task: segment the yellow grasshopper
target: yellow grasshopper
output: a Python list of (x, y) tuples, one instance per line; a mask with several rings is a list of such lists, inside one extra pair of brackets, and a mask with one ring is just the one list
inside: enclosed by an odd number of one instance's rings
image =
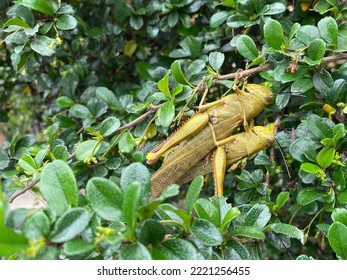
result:
[(233, 132), (243, 124), (247, 128), (247, 123), (259, 114), (272, 100), (272, 94), (270, 90), (263, 86), (255, 84), (247, 84), (242, 90), (237, 88), (235, 90), (236, 94), (228, 95), (217, 101), (200, 106), (200, 111), (193, 116), (179, 129), (170, 137), (147, 155), (147, 164), (154, 164), (161, 156), (174, 147), (178, 146), (175, 150), (170, 158), (152, 177), (152, 198), (157, 197), (169, 184), (176, 183), (182, 177), (197, 163), (217, 147), (223, 144), (223, 140), (230, 136)]
[[(215, 187), (215, 195), (219, 196), (223, 194), (223, 185), (226, 166), (239, 162), (246, 158), (256, 154), (260, 151), (271, 146), (274, 141), (274, 127), (272, 123), (269, 128), (261, 126), (256, 126), (244, 132), (232, 136), (224, 140), (225, 144), (217, 147), (213, 155), (212, 161), (208, 159), (202, 159), (197, 163), (183, 176), (177, 181), (177, 184), (183, 184), (193, 180), (198, 175), (205, 175), (214, 173)], [(217, 151), (221, 149), (225, 150), (226, 157), (224, 160), (223, 153)], [(223, 157), (220, 157), (221, 153)]]

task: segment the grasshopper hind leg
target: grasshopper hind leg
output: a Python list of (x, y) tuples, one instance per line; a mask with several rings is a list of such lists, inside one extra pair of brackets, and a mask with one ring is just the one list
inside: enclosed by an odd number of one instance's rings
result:
[(215, 196), (223, 196), (223, 190), (224, 180), (226, 165), (226, 153), (224, 149), (224, 147), (217, 147), (214, 153), (213, 154), (213, 169), (215, 188)]

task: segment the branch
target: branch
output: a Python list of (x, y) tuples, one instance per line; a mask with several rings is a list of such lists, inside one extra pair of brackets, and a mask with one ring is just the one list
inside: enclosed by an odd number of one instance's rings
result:
[(262, 65), (255, 68), (247, 69), (248, 70), (237, 71), (237, 72), (224, 75), (221, 75), (217, 77), (217, 80), (222, 80), (235, 79), (236, 77), (241, 78), (246, 76), (255, 74), (270, 69), (270, 64), (268, 63), (263, 65)]
[[(246, 76), (255, 74), (260, 72), (265, 71), (270, 69), (270, 65), (271, 64), (267, 63), (266, 64), (253, 68), (245, 70), (238, 71), (234, 73), (224, 74), (226, 75), (221, 75), (216, 78), (218, 80), (222, 80), (235, 79), (236, 77), (241, 78)], [(322, 59), (322, 63), (327, 63), (336, 61), (341, 60), (347, 60), (347, 53), (345, 52), (343, 53), (339, 53), (335, 55), (325, 57)], [(297, 62), (305, 63), (304, 59), (301, 59)]]
[[(124, 129), (133, 127), (140, 122), (146, 118), (151, 114), (157, 111), (163, 104), (157, 104), (159, 105), (152, 106), (149, 111), (140, 116), (136, 119), (117, 129), (113, 134), (114, 134)], [(30, 183), (23, 189), (15, 193), (7, 199), (9, 203), (11, 203), (19, 196), (23, 194), (34, 187), (40, 180), (38, 179), (34, 181), (33, 181)], [(71, 154), (68, 160), (69, 161), (74, 158), (74, 154)]]
[(7, 199), (9, 203), (12, 203), (14, 200), (15, 199), (19, 196), (31, 189), (39, 182), (39, 179), (38, 179), (34, 181), (33, 181), (30, 183), (23, 189), (15, 193)]
[(157, 111), (163, 104), (157, 104), (159, 105), (152, 106), (149, 111), (148, 111), (134, 120), (128, 123), (123, 126), (118, 128), (112, 135), (113, 135), (118, 132), (124, 129), (130, 128), (134, 127), (134, 126), (142, 121), (146, 118), (151, 114)]

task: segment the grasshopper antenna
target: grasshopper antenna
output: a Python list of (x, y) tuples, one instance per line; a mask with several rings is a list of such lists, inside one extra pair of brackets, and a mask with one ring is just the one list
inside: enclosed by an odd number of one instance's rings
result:
[(279, 148), (279, 150), (284, 161), (284, 162), (288, 176), (291, 180), (292, 178), (289, 166), (288, 165), (284, 155), (283, 149), (280, 144), (278, 140), (275, 137), (275, 140)]

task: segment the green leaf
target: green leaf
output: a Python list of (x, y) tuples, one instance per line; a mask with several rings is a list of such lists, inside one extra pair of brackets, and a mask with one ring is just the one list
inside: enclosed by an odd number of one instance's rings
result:
[(290, 154), (294, 157), (293, 158), (301, 162), (305, 162), (308, 159), (312, 161), (316, 161), (316, 156), (317, 154), (314, 148), (314, 143), (311, 139), (305, 138), (299, 138), (296, 140), (290, 145), (289, 150)]
[(124, 192), (123, 201), (123, 206), (124, 220), (128, 227), (132, 230), (134, 230), (135, 225), (137, 217), (137, 209), (139, 205), (139, 201), (141, 190), (141, 186), (138, 182), (134, 182), (127, 186), (127, 187)]
[(209, 22), (211, 28), (216, 28), (218, 27), (225, 22), (228, 17), (230, 16), (230, 12), (228, 11), (221, 11), (212, 15)]
[(290, 95), (289, 93), (286, 93), (282, 94), (277, 94), (276, 96), (276, 100), (275, 102), (278, 107), (280, 110), (284, 109), (287, 105), (290, 99)]
[(332, 137), (334, 147), (336, 147), (341, 139), (342, 139), (345, 133), (345, 127), (343, 123), (338, 123), (340, 124), (335, 125), (333, 129), (333, 139)]
[(200, 198), (195, 202), (194, 207), (195, 211), (197, 212), (198, 216), (199, 217), (208, 221), (209, 221), (215, 225), (218, 226), (220, 225), (220, 217), (217, 209), (212, 203), (210, 200), (204, 198)]
[(330, 224), (327, 224), (323, 223), (321, 224), (317, 224), (316, 226), (327, 238), (329, 228), (330, 226)]
[(189, 228), (190, 231), (192, 235), (202, 243), (207, 246), (218, 246), (222, 244), (223, 238), (221, 234), (217, 228), (211, 223), (205, 220), (201, 219), (196, 219), (193, 224)]
[(297, 260), (314, 260), (314, 258), (313, 257), (302, 254), (303, 255), (299, 255), (296, 259)]
[(306, 122), (309, 129), (319, 140), (326, 138), (332, 138), (333, 134), (332, 135), (334, 124), (333, 122), (325, 118), (322, 118), (314, 114), (310, 114), (306, 121)]
[(10, 161), (9, 157), (5, 151), (1, 149), (0, 150), (0, 170), (3, 170), (4, 169), (9, 165)]
[[(183, 226), (184, 222), (184, 221), (177, 212), (179, 209), (176, 207), (170, 204), (161, 204), (156, 210), (156, 214), (163, 220), (172, 220), (177, 222)], [(188, 215), (184, 212), (186, 215), (186, 216)]]
[(185, 201), (185, 211), (189, 214), (191, 213), (194, 207), (194, 204), (199, 197), (200, 192), (202, 188), (204, 181), (203, 176), (199, 175), (201, 176), (198, 176), (193, 180), (188, 189)]
[(89, 157), (93, 156), (97, 153), (100, 148), (101, 142), (99, 142), (96, 140), (87, 140), (83, 142), (78, 144), (75, 151), (75, 156), (78, 161), (84, 161)]
[(121, 107), (118, 100), (112, 91), (105, 87), (97, 87), (96, 90), (96, 95), (99, 100), (110, 106), (114, 109), (118, 109), (118, 111)]
[(172, 97), (174, 97), (183, 91), (184, 86), (182, 84), (178, 84), (172, 91)]
[(78, 205), (78, 196), (77, 183), (73, 172), (67, 163), (61, 160), (56, 160), (52, 162), (47, 164), (42, 171), (40, 185), (40, 190), (49, 207), (55, 210), (56, 214), (59, 216), (67, 210), (70, 206), (74, 207)]
[(338, 26), (335, 19), (331, 17), (323, 17), (318, 23), (318, 27), (320, 34), (324, 40), (329, 44), (327, 45), (336, 46), (337, 46), (338, 40)]
[(118, 118), (111, 116), (102, 121), (100, 128), (100, 133), (105, 137), (107, 137), (114, 133), (120, 126), (120, 122)]
[(141, 61), (136, 63), (136, 68), (137, 70), (144, 79), (152, 80), (155, 68), (154, 66), (148, 63)]
[(192, 87), (194, 87), (186, 78), (183, 73), (179, 62), (177, 59), (176, 61), (171, 64), (171, 68), (172, 74), (174, 78), (178, 83)]
[(169, 71), (158, 83), (158, 89), (168, 97), (171, 98), (171, 95), (169, 87)]
[(73, 239), (75, 240), (71, 240), (64, 243), (63, 248), (63, 252), (68, 256), (78, 255), (87, 253), (91, 252), (94, 248), (94, 244), (91, 244), (86, 241), (82, 239)]
[(110, 180), (104, 178), (100, 178), (94, 177), (89, 180), (86, 187), (86, 195), (88, 203), (95, 212), (102, 218), (109, 221), (120, 221), (123, 215), (122, 211), (123, 199), (123, 194), (120, 188), (115, 183)]
[(238, 236), (256, 239), (263, 240), (265, 239), (265, 236), (263, 232), (259, 227), (247, 226), (239, 226), (238, 228), (231, 232), (232, 237), (233, 236)]
[(311, 42), (310, 43), (307, 50), (307, 55), (311, 60), (316, 61), (322, 61), (320, 60), (324, 57), (326, 49), (326, 45), (324, 41), (321, 39), (316, 39)]
[(61, 16), (60, 16), (56, 22), (56, 25), (58, 29), (63, 30), (69, 30), (74, 29), (77, 25), (77, 21), (72, 15), (64, 14)]
[(297, 38), (305, 44), (308, 45), (314, 40), (318, 38), (320, 38), (319, 30), (316, 26), (312, 25), (303, 25), (305, 26), (301, 26), (299, 30), (296, 33)]
[(347, 226), (347, 210), (343, 208), (336, 208), (332, 211), (332, 215), (331, 216), (333, 221), (335, 222), (339, 222)]
[(19, 253), (23, 250), (25, 250), (29, 245), (28, 241), (24, 235), (20, 233), (18, 233), (11, 229), (3, 226), (4, 225), (0, 224), (0, 256), (11, 256), (12, 254)]
[(312, 78), (301, 78), (294, 81), (291, 86), (291, 92), (294, 93), (299, 94), (307, 92), (309, 89), (313, 88), (313, 85)]
[(244, 226), (249, 226), (261, 228), (265, 227), (265, 226), (269, 221), (271, 217), (271, 214), (269, 209), (266, 205), (260, 204), (256, 204), (247, 212), (244, 221)]
[(179, 13), (176, 11), (172, 12), (168, 15), (168, 25), (171, 29), (172, 28), (177, 24), (179, 17)]
[(254, 159), (254, 164), (259, 165), (272, 165), (272, 162), (268, 155), (264, 154), (258, 154)]
[(161, 203), (168, 198), (179, 194), (179, 186), (175, 184), (172, 184), (167, 187), (164, 190), (160, 196), (152, 200), (146, 204), (139, 208), (139, 217), (142, 218), (151, 218), (154, 212)]
[(335, 183), (335, 185), (336, 189), (340, 192), (344, 191), (346, 189), (347, 175), (347, 171), (346, 173), (347, 167), (345, 166), (343, 167), (341, 166), (334, 168), (332, 172), (332, 177)]
[(253, 40), (249, 36), (245, 35), (240, 35), (236, 41), (236, 47), (239, 53), (244, 57), (252, 61), (257, 58), (259, 54), (256, 46)]
[(347, 203), (347, 190), (343, 190), (345, 191), (339, 192), (338, 196), (337, 194), (337, 199), (339, 203), (343, 204)]
[(57, 221), (52, 232), (51, 241), (55, 243), (60, 243), (65, 242), (74, 238), (85, 230), (88, 225), (89, 221), (89, 214), (85, 209), (81, 208), (73, 208), (64, 213)]
[(301, 169), (308, 173), (313, 174), (318, 174), (321, 170), (321, 168), (315, 164), (305, 162), (301, 164), (300, 169)]
[(209, 54), (209, 63), (212, 68), (216, 71), (220, 71), (218, 70), (222, 67), (225, 57), (225, 55), (223, 53), (219, 52), (213, 52)]
[(54, 39), (50, 38), (46, 36), (39, 35), (35, 37), (35, 38), (32, 42), (31, 40), (30, 46), (32, 49), (33, 50), (43, 56), (52, 56), (55, 52), (55, 43)]
[(161, 224), (158, 220), (152, 219), (145, 219), (140, 225), (137, 231), (137, 237), (139, 241), (140, 242), (146, 246), (150, 244), (154, 245), (154, 246), (158, 244), (164, 240), (165, 234), (165, 229), (162, 223)]
[(305, 66), (298, 65), (298, 69), (293, 73), (292, 72), (287, 70), (287, 64), (283, 63), (280, 63), (275, 69), (273, 73), (274, 79), (283, 83), (292, 82), (304, 77), (305, 76), (308, 74), (308, 68)]
[[(9, 204), (4, 194), (3, 193), (2, 188), (0, 188), (0, 227), (3, 227), (5, 224), (5, 216), (7, 213), (8, 208), (9, 210)], [(15, 209), (14, 211), (11, 213), (14, 213)], [(22, 210), (18, 210), (16, 211), (20, 211)], [(24, 211), (26, 211), (25, 209)]]
[(76, 102), (70, 98), (66, 96), (61, 96), (57, 98), (56, 101), (57, 104), (62, 107), (70, 107), (76, 104)]
[(25, 171), (29, 173), (27, 174), (33, 174), (37, 169), (36, 163), (34, 159), (28, 154), (24, 154), (20, 159), (18, 162), (19, 166)]
[(276, 204), (276, 208), (278, 209), (282, 208), (287, 201), (288, 201), (290, 194), (288, 191), (284, 191), (278, 194), (280, 195), (277, 196), (275, 204)]
[(146, 204), (150, 195), (150, 187), (151, 183), (150, 179), (151, 177), (148, 169), (141, 163), (133, 163), (126, 167), (122, 172), (120, 180), (121, 187), (124, 191), (131, 184), (135, 183), (136, 182), (140, 185), (142, 189), (140, 197), (140, 200), (141, 204)]
[(318, 73), (315, 73), (313, 76), (313, 83), (316, 90), (321, 93), (324, 98), (327, 98), (329, 93), (330, 95), (331, 93), (331, 91), (334, 85), (334, 81), (331, 75), (328, 71), (324, 69), (324, 70)]
[(124, 54), (129, 57), (132, 57), (135, 52), (137, 49), (138, 45), (135, 40), (130, 40), (126, 42), (124, 49)]
[(296, 199), (298, 204), (304, 206), (315, 201), (320, 198), (327, 193), (324, 191), (310, 187), (309, 187), (301, 190), (298, 194)]
[(136, 146), (136, 143), (134, 138), (131, 132), (130, 131), (126, 131), (120, 138), (118, 145), (119, 149), (121, 153), (131, 153)]
[(273, 15), (282, 13), (286, 11), (287, 6), (280, 2), (276, 2), (274, 3), (266, 5), (268, 6), (268, 9), (262, 14), (265, 15)]
[(35, 22), (35, 18), (31, 10), (27, 7), (22, 5), (18, 5), (15, 10), (16, 15), (31, 26), (33, 26)]
[(152, 251), (152, 255), (153, 259), (160, 260), (158, 259), (169, 260), (194, 260), (198, 259), (198, 253), (195, 247), (189, 242), (185, 240), (176, 238), (177, 239), (170, 239), (163, 242), (156, 248)]
[(252, 21), (250, 21), (248, 17), (246, 15), (242, 14), (234, 14), (230, 16), (229, 16), (227, 20), (227, 26), (229, 26), (231, 28), (247, 27), (252, 25)]
[(48, 218), (44, 212), (36, 212), (25, 221), (23, 231), (25, 235), (28, 239), (32, 239), (37, 240), (42, 236), (47, 237), (50, 232), (50, 222)]
[(232, 220), (239, 216), (240, 216), (241, 212), (240, 211), (237, 207), (232, 207), (234, 208), (230, 208), (225, 214), (222, 221), (220, 228), (222, 230), (224, 230)]
[(58, 9), (59, 8), (58, 3), (58, 2), (54, 0), (19, 0), (20, 3), (25, 6), (29, 8), (39, 12), (45, 14), (52, 16), (53, 16)]
[(22, 20), (23, 19), (16, 18), (12, 18), (10, 19), (3, 24), (3, 28), (10, 26), (16, 26), (26, 28), (30, 28), (30, 25)]
[(53, 150), (52, 152), (54, 156), (55, 159), (60, 159), (66, 162), (67, 162), (70, 156), (69, 152), (68, 151), (66, 146), (62, 145), (56, 145)]
[(158, 117), (157, 122), (158, 120), (159, 125), (166, 128), (170, 126), (175, 116), (175, 109), (174, 102), (170, 100), (162, 105), (158, 110)]
[(272, 19), (268, 19), (270, 20), (267, 20), (264, 26), (264, 37), (266, 41), (269, 45), (275, 49), (280, 50), (282, 45), (283, 43), (284, 45), (284, 36), (283, 29), (281, 25), (278, 21)]
[(235, 240), (229, 240), (225, 246), (224, 249), (224, 258), (228, 260), (248, 260), (250, 259), (250, 255), (246, 247), (239, 242)]
[(85, 119), (88, 118), (92, 117), (91, 113), (88, 109), (88, 108), (83, 105), (79, 104), (76, 104), (72, 106), (69, 111), (71, 115), (77, 118)]
[(120, 259), (123, 260), (151, 260), (152, 258), (151, 254), (150, 253), (146, 247), (142, 244), (138, 242), (137, 243), (128, 245), (122, 248), (121, 252), (120, 253)]
[(316, 159), (318, 164), (324, 169), (329, 167), (332, 163), (334, 159), (335, 153), (335, 148), (333, 147), (324, 147), (317, 155)]
[(346, 260), (347, 258), (347, 227), (339, 222), (334, 222), (330, 227), (328, 233), (328, 237), (329, 243), (331, 247), (340, 259)]
[(278, 233), (290, 236), (300, 240), (301, 243), (304, 244), (304, 236), (303, 232), (296, 227), (292, 225), (280, 223), (272, 223), (274, 224), (269, 224), (266, 228), (266, 229), (270, 229), (275, 232)]
[(130, 18), (130, 22), (129, 22), (131, 27), (135, 30), (140, 30), (142, 28), (144, 21), (143, 22), (143, 17), (141, 16), (131, 16)]

